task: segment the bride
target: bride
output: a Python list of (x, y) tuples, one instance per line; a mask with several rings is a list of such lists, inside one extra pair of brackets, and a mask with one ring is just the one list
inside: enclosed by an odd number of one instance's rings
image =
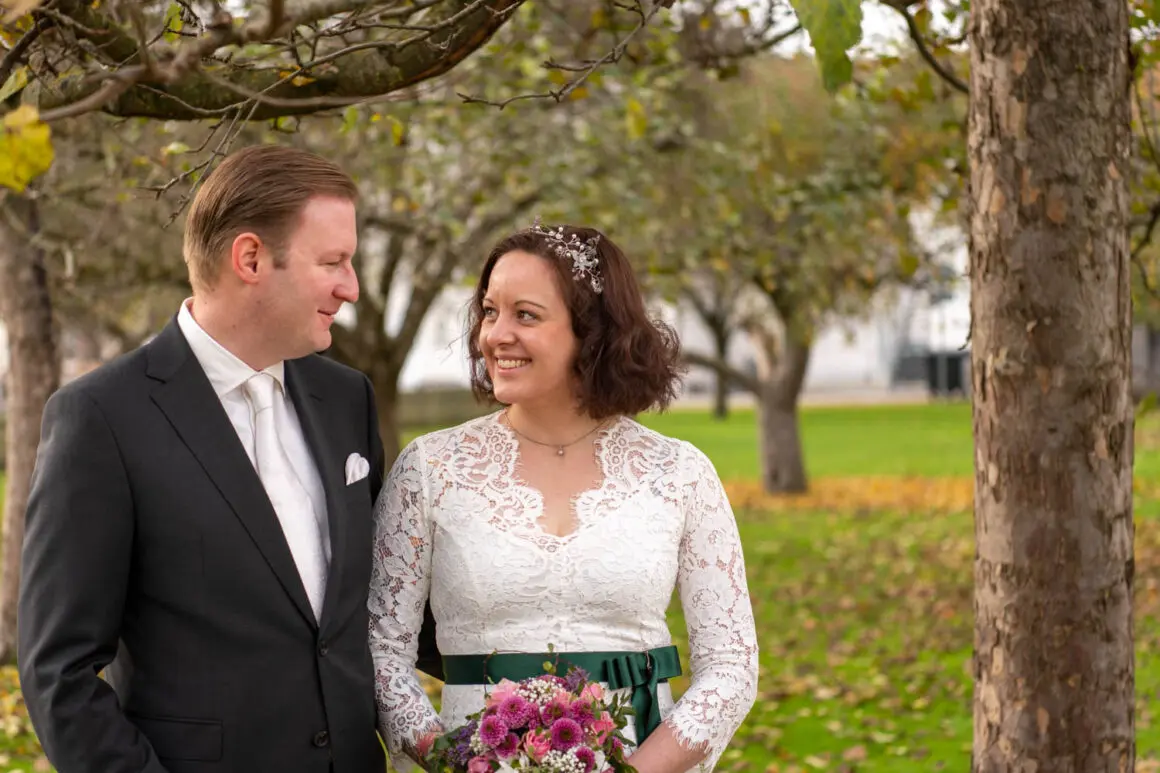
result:
[[(374, 567), (369, 601), (379, 727), (395, 767), (405, 770), (422, 735), (452, 730), (483, 705), (486, 683), (533, 676), (503, 667), (504, 653), (564, 653), (604, 682), (614, 659), (639, 676), (619, 685), (639, 712), (624, 734), (636, 744), (628, 761), (641, 773), (711, 771), (757, 696), (758, 648), (738, 529), (718, 476), (706, 456), (692, 445), (644, 428), (630, 416), (670, 402), (678, 385), (679, 347), (672, 329), (650, 320), (627, 257), (606, 237), (592, 229), (537, 225), (504, 238), (487, 257), (472, 303), (469, 345), (476, 394), (506, 406), (491, 415), (418, 438), (406, 447), (390, 472), (375, 510)], [(445, 678), (440, 714), (436, 714), (415, 673), (418, 637), (428, 602), (435, 619)], [(676, 588), (688, 627), (690, 686), (675, 704), (668, 680), (681, 673), (665, 612)]]

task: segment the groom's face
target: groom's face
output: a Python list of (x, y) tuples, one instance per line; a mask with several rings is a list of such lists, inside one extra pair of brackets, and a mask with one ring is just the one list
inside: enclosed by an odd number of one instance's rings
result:
[(297, 228), (287, 241), (280, 267), (268, 275), (269, 281), (263, 292), (260, 312), (262, 323), (272, 337), (271, 343), (281, 359), (291, 359), (327, 349), (331, 344), (331, 326), (337, 313), (344, 303), (356, 303), (359, 293), (358, 278), (351, 262), (357, 247), (356, 206), (349, 200), (327, 197), (315, 197), (307, 202), (302, 212)]

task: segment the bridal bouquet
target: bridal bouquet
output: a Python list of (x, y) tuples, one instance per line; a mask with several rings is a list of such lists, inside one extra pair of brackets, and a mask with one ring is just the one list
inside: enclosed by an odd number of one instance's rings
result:
[(429, 735), (420, 741), (418, 752), (431, 773), (631, 773), (635, 770), (625, 760), (626, 739), (619, 730), (634, 712), (625, 696), (608, 696), (600, 683), (591, 681), (584, 670), (572, 667), (563, 678), (552, 672), (517, 682), (504, 679), (487, 696), (483, 710), (469, 716), (467, 724), (442, 736)]

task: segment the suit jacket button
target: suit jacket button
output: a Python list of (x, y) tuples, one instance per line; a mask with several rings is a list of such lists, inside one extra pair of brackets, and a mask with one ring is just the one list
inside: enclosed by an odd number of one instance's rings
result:
[(313, 738), (313, 745), (320, 748), (326, 747), (329, 742), (329, 734), (325, 729), (315, 734)]
[(321, 657), (325, 657), (328, 653), (328, 646), (327, 641), (323, 640), (319, 642), (318, 649), (318, 653)]

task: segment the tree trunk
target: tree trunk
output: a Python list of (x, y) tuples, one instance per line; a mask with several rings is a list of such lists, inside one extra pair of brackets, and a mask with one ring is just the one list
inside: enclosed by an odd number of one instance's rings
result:
[(975, 678), (973, 772), (1025, 771), (1087, 773), (1134, 770), (1132, 590), (1133, 560), (1132, 485), (1131, 316), (1128, 223), (1129, 125), (1128, 4), (1095, 0), (1045, 3), (975, 0), (971, 7), (970, 208), (973, 421), (976, 444)]
[(380, 438), (384, 448), (385, 464), (388, 471), (402, 449), (397, 407), (398, 399), (398, 384), (402, 366), (394, 364), (388, 352), (383, 352), (378, 356), (366, 357), (347, 363), (366, 374), (371, 381), (374, 391)]
[(810, 354), (809, 346), (790, 341), (787, 337), (778, 365), (771, 376), (763, 379), (758, 397), (759, 447), (763, 487), (769, 493), (803, 493), (807, 491), (808, 483), (799, 428), (798, 401)]
[(395, 461), (402, 449), (397, 407), (398, 402), (397, 381), (397, 375), (395, 380), (389, 387), (379, 383), (374, 383), (380, 436), (384, 447), (385, 463), (388, 470)]
[(1145, 380), (1146, 391), (1155, 391), (1160, 390), (1160, 329), (1148, 325), (1146, 332), (1146, 344), (1147, 352)]
[(2, 567), (0, 571), (0, 662), (13, 662), (16, 655), (16, 618), (25, 512), (38, 445), (43, 408), (48, 398), (59, 386), (60, 371), (46, 263), (43, 251), (30, 243), (30, 237), (39, 230), (37, 206), (34, 200), (10, 192), (0, 197), (0, 299), (0, 315), (8, 334), (9, 360), (6, 442), (7, 454), (7, 480), (3, 516)]
[[(713, 412), (714, 419), (723, 420), (728, 416), (729, 391), (731, 386), (731, 380), (725, 373), (717, 371), (715, 381), (715, 396)], [(722, 362), (728, 362), (729, 340), (729, 330), (723, 331), (714, 331), (715, 355)]]

